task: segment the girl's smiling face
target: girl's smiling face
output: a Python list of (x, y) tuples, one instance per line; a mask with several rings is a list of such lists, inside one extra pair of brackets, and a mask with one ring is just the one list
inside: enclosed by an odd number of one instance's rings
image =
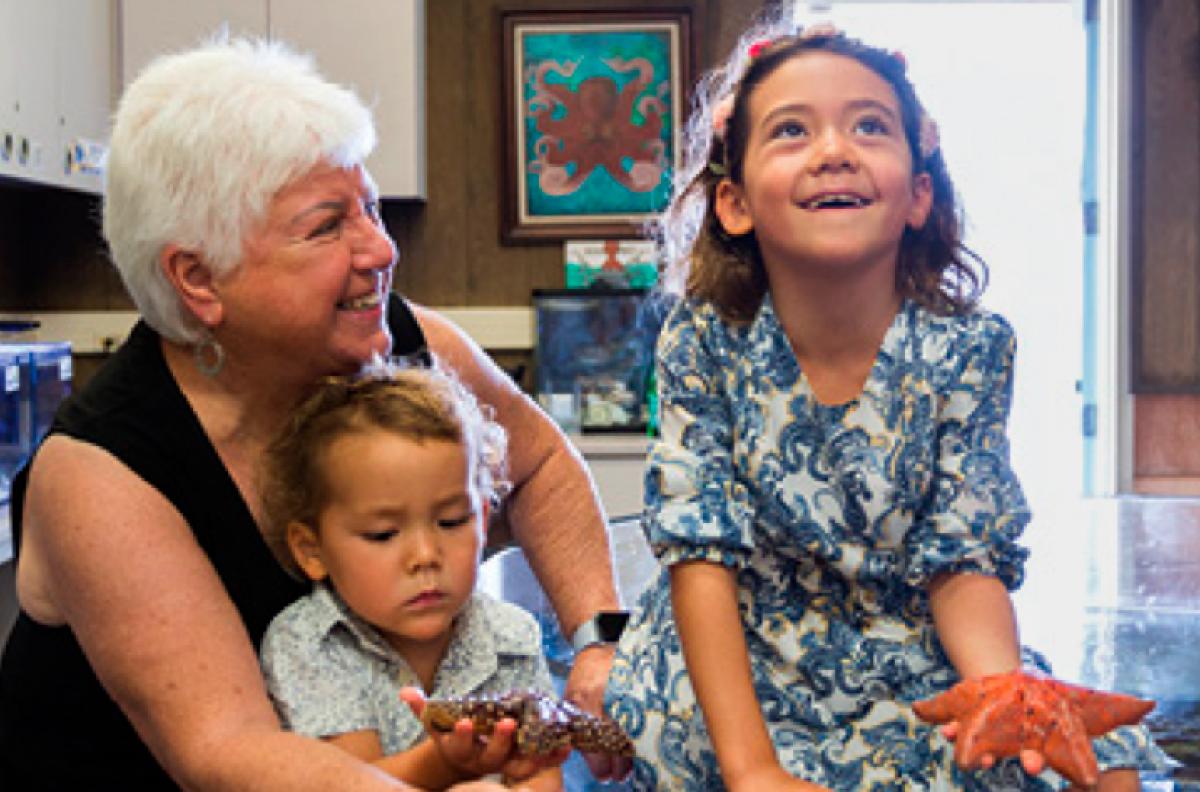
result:
[(897, 97), (885, 79), (851, 57), (813, 49), (787, 60), (755, 87), (749, 98), (749, 122), (742, 185), (725, 179), (717, 188), (715, 211), (726, 231), (736, 236), (754, 231), (768, 274), (794, 268), (834, 268), (849, 273), (895, 267), (903, 233), (907, 227), (920, 228), (930, 212), (932, 193), (928, 174), (915, 174)]

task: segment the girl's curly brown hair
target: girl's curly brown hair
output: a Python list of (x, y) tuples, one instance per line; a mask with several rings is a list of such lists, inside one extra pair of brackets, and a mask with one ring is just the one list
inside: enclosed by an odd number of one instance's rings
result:
[[(672, 200), (664, 212), (649, 226), (667, 266), (663, 287), (666, 291), (712, 302), (725, 319), (743, 324), (754, 319), (769, 285), (754, 232), (736, 238), (725, 232), (713, 209), (716, 189), (723, 177), (741, 184), (750, 124), (749, 99), (755, 88), (784, 63), (807, 51), (826, 51), (852, 58), (882, 77), (892, 88), (898, 99), (915, 173), (929, 173), (934, 197), (929, 217), (921, 229), (906, 228), (901, 241), (896, 276), (897, 291), (939, 315), (965, 313), (974, 306), (987, 283), (987, 266), (980, 257), (963, 244), (961, 208), (939, 148), (922, 157), (919, 142), (923, 110), (900, 57), (832, 30), (805, 35), (780, 15), (763, 19), (743, 35), (726, 63), (701, 78), (694, 96), (692, 113), (685, 130), (685, 146)], [(714, 132), (714, 108), (731, 97), (733, 104), (722, 137)]]
[(287, 525), (298, 521), (318, 530), (318, 515), (331, 498), (323, 468), (324, 454), (337, 439), (354, 433), (385, 431), (417, 442), (442, 441), (462, 444), (471, 466), (474, 486), (482, 497), (496, 503), (508, 489), (505, 479), (507, 438), (504, 430), (456, 377), (436, 364), (428, 367), (377, 363), (354, 377), (328, 377), (294, 412), (281, 432), (268, 447), (259, 473), (264, 509), (264, 535), (268, 545), (286, 571), (297, 579), (305, 579), (286, 542)]

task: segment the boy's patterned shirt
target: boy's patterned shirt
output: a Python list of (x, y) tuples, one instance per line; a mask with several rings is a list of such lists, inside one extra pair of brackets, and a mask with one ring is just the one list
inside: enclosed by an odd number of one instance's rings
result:
[[(343, 601), (328, 586), (317, 584), (311, 594), (292, 604), (275, 618), (264, 637), (261, 656), (269, 692), (285, 727), (308, 736), (323, 737), (364, 730), (377, 730), (385, 755), (405, 751), (425, 736), (423, 724), (399, 698), (400, 687), (422, 685), (402, 656), (370, 625), (351, 613)], [(533, 617), (519, 607), (476, 592), (455, 622), (453, 638), (427, 696), (442, 698), (523, 688), (554, 692), (541, 645), (540, 631)]]

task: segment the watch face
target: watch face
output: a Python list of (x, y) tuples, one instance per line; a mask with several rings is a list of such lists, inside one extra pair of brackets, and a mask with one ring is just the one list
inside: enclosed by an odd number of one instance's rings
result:
[(606, 643), (614, 643), (618, 642), (629, 618), (629, 612), (601, 612), (596, 615), (595, 620), (599, 640)]

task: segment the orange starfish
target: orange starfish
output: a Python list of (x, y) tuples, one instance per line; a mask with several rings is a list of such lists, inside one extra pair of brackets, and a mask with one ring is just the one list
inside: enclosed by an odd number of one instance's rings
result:
[(977, 768), (987, 754), (997, 758), (1017, 756), (1024, 750), (1040, 752), (1050, 767), (1077, 786), (1088, 788), (1098, 783), (1099, 770), (1090, 740), (1119, 726), (1136, 724), (1154, 708), (1154, 702), (1123, 694), (1100, 691), (1059, 681), (1039, 673), (1019, 671), (964, 680), (934, 698), (913, 703), (913, 709), (920, 718), (933, 724), (958, 723), (955, 751), (956, 762), (963, 768)]

